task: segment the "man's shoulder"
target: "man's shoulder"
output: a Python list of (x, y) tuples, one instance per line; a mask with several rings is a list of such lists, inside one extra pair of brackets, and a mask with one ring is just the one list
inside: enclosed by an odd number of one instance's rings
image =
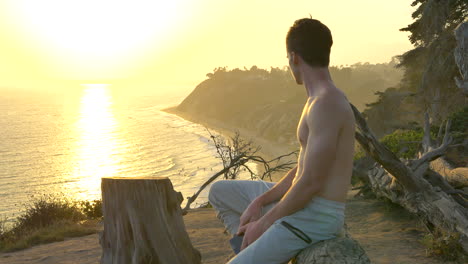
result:
[(322, 116), (325, 115), (325, 116), (339, 114), (343, 114), (347, 112), (350, 112), (351, 108), (350, 107), (349, 102), (344, 94), (340, 91), (331, 91), (333, 92), (328, 92), (313, 99), (313, 104), (310, 110), (311, 113)]
[(334, 127), (342, 127), (346, 123), (354, 123), (354, 116), (349, 102), (342, 92), (335, 92), (333, 93), (328, 93), (313, 99), (314, 100), (308, 112), (306, 117), (306, 121), (309, 127), (324, 128), (324, 125)]

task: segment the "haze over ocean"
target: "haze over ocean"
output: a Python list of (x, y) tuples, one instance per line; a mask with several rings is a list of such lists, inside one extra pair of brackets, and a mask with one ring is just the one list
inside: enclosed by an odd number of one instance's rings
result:
[[(100, 199), (100, 177), (121, 176), (125, 177), (146, 176), (166, 176), (170, 178), (176, 190), (182, 192), (185, 198), (193, 194), (213, 173), (222, 168), (220, 161), (215, 157), (216, 151), (204, 127), (159, 110), (178, 104), (186, 94), (140, 95), (117, 91), (106, 85), (87, 85), (72, 92), (68, 90), (62, 94), (46, 92), (21, 92), (3, 89), (0, 96), (0, 215), (9, 218), (18, 214), (24, 209), (23, 204), (28, 204), (32, 196), (47, 194), (61, 194), (72, 199), (85, 200)], [(206, 201), (207, 191), (200, 195), (195, 205)]]

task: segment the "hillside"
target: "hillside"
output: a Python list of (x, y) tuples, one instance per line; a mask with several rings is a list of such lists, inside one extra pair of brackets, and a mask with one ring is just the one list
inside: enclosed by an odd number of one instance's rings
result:
[[(184, 115), (185, 118), (195, 117), (199, 119), (209, 119), (216, 120), (232, 127), (251, 131), (258, 136), (282, 144), (295, 145), (295, 132), (306, 97), (306, 93), (304, 87), (295, 83), (288, 69), (273, 68), (266, 70), (253, 67), (249, 69), (238, 69), (228, 70), (222, 67), (215, 69), (213, 73), (207, 74), (207, 79), (199, 84), (193, 91), (180, 105), (168, 111)], [(373, 102), (377, 97), (376, 93), (396, 84), (400, 81), (402, 73), (394, 67), (395, 62), (384, 64), (377, 64), (361, 63), (343, 67), (331, 67), (330, 71), (336, 85), (344, 91), (350, 101), (362, 110), (366, 104)]]

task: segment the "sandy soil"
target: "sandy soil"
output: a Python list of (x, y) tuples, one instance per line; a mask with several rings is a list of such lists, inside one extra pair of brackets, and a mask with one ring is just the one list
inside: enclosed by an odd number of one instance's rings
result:
[[(98, 234), (95, 234), (87, 236), (67, 239), (64, 241), (41, 245), (15, 252), (0, 254), (0, 263), (9, 264), (42, 264), (49, 263), (53, 264), (57, 263), (64, 264), (94, 264), (99, 263), (102, 251), (99, 242)], [(193, 244), (202, 254), (203, 263), (210, 264), (214, 264), (225, 263), (229, 256), (231, 256), (231, 251), (228, 240), (228, 235), (224, 233), (224, 228), (220, 221), (217, 219), (213, 209), (197, 209), (192, 211), (183, 218), (190, 238)]]
[[(425, 248), (419, 241), (423, 235), (423, 229), (419, 226), (418, 221), (402, 209), (390, 207), (382, 201), (370, 199), (356, 198), (352, 195), (355, 193), (350, 191), (346, 211), (346, 221), (350, 234), (364, 247), (373, 264), (430, 264), (449, 263), (435, 258), (426, 256)], [(35, 264), (56, 263), (73, 264), (71, 263), (90, 264), (100, 263), (101, 250), (98, 234), (69, 239), (65, 241), (36, 246), (32, 248), (16, 252), (0, 254), (0, 264)], [(201, 252), (203, 264), (218, 264), (225, 263), (232, 255), (229, 244), (229, 236), (225, 233), (222, 225), (215, 215), (213, 209), (197, 209), (191, 211), (184, 219), (188, 233), (194, 246)]]
[(403, 209), (375, 199), (366, 199), (359, 197), (354, 197), (356, 191), (349, 191), (345, 215), (347, 228), (352, 237), (358, 241), (365, 250), (372, 262), (378, 264), (420, 264), (452, 263), (440, 259), (440, 258), (427, 256), (425, 246), (420, 241), (426, 233), (418, 219)]

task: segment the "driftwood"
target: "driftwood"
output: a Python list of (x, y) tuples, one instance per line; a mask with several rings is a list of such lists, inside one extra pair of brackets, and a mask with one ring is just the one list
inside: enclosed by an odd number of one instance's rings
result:
[[(468, 205), (463, 193), (456, 190), (441, 176), (429, 168), (429, 163), (443, 155), (451, 140), (449, 135), (450, 121), (447, 125), (444, 138), (440, 146), (431, 148), (426, 144), (426, 152), (421, 154), (419, 159), (403, 162), (375, 138), (362, 115), (352, 104), (357, 126), (356, 139), (371, 157), (380, 164), (369, 172), (369, 178), (372, 189), (376, 195), (388, 198), (393, 202), (401, 205), (409, 211), (418, 215), (426, 224), (429, 229), (437, 228), (460, 235), (460, 244), (468, 254)], [(430, 138), (426, 137), (424, 141), (428, 142)]]
[(101, 234), (100, 241), (102, 248), (102, 254), (101, 263), (132, 264), (195, 264), (200, 263), (201, 257), (200, 253), (192, 246), (184, 225), (180, 204), (182, 200), (182, 195), (174, 191), (171, 181), (167, 178), (103, 178), (101, 183), (104, 221), (104, 230)]
[(371, 263), (363, 248), (359, 244), (347, 234), (345, 236), (320, 242), (300, 252), (292, 263), (295, 264), (337, 264), (341, 263), (352, 264), (369, 264)]

